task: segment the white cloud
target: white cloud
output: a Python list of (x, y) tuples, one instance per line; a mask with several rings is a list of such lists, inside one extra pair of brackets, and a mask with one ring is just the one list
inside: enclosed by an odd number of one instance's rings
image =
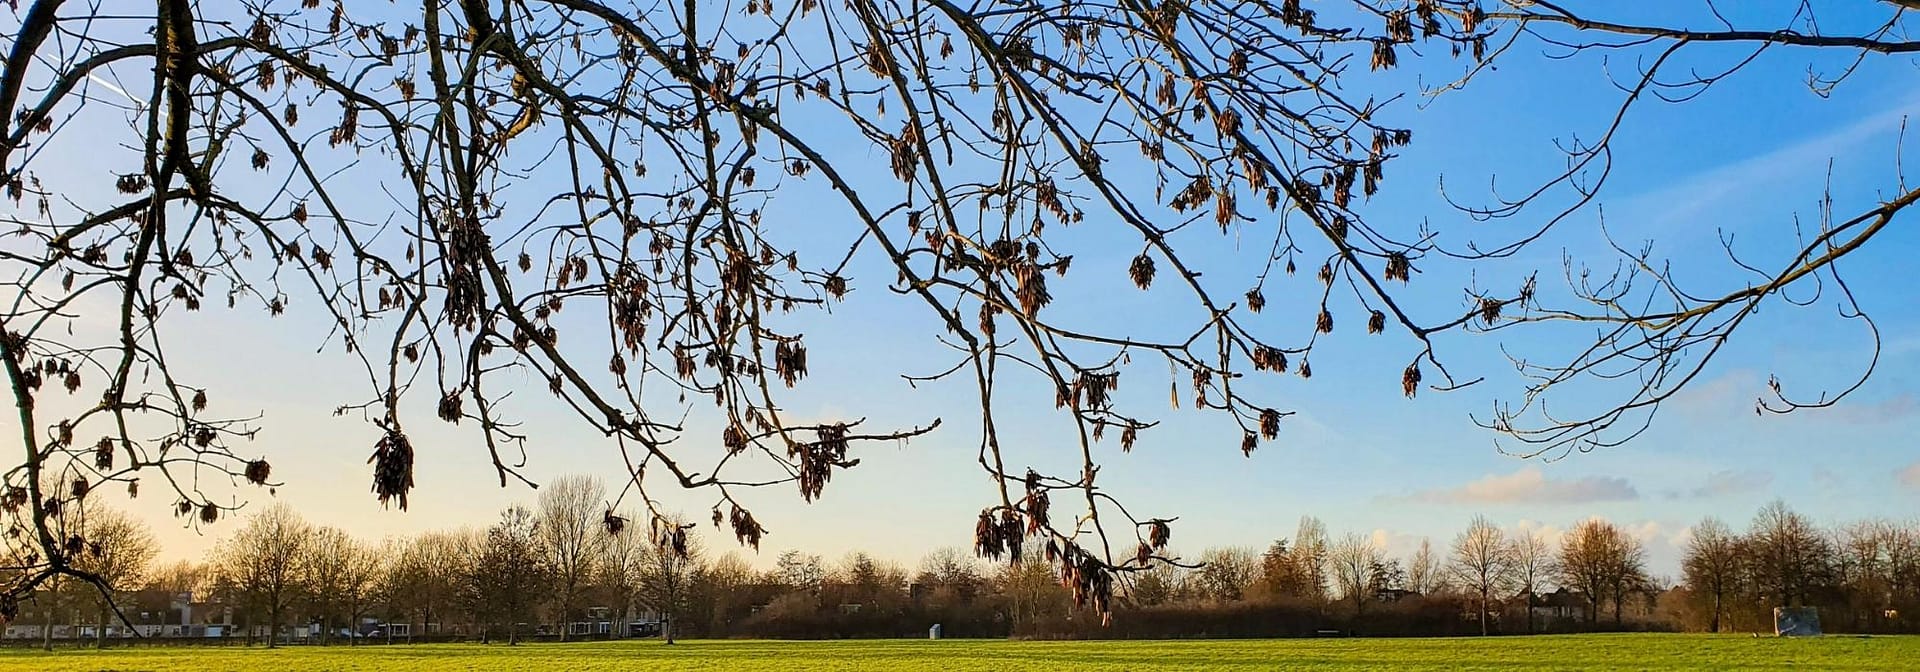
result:
[(1511, 474), (1487, 476), (1456, 488), (1421, 492), (1414, 495), (1415, 499), (1440, 503), (1504, 504), (1570, 504), (1634, 500), (1639, 498), (1639, 491), (1624, 478), (1605, 476), (1589, 476), (1570, 480), (1550, 479), (1537, 467), (1527, 467)]
[(1669, 493), (1669, 499), (1691, 498), (1702, 499), (1767, 490), (1773, 483), (1775, 477), (1771, 472), (1762, 470), (1725, 470), (1709, 474), (1704, 483), (1700, 486), (1684, 492), (1677, 491)]
[(1522, 534), (1532, 534), (1541, 537), (1550, 548), (1559, 548), (1566, 533), (1566, 529), (1558, 526), (1528, 519), (1523, 519), (1517, 524), (1504, 529), (1511, 536), (1516, 536)]
[[(1410, 557), (1415, 551), (1424, 537), (1378, 528), (1371, 532), (1370, 541), (1374, 547), (1382, 550), (1390, 557)], [(1444, 542), (1434, 544), (1437, 552), (1444, 548)]]

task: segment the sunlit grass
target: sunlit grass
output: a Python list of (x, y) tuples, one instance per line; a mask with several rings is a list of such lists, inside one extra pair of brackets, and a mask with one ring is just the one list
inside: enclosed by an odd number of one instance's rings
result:
[(747, 669), (767, 671), (876, 670), (971, 670), (998, 672), (1013, 670), (1363, 670), (1747, 670), (1792, 668), (1826, 670), (1913, 670), (1920, 666), (1920, 637), (1834, 637), (1788, 640), (1739, 636), (1659, 635), (1586, 635), (1502, 638), (1019, 642), (990, 640), (911, 641), (688, 641), (667, 647), (656, 641), (505, 645), (452, 644), (408, 646), (251, 648), (136, 648), (101, 651), (70, 649), (50, 653), (17, 649), (0, 651), (0, 670), (45, 671), (139, 670), (299, 672), (310, 670), (451, 670), (524, 672), (528, 670), (704, 670)]

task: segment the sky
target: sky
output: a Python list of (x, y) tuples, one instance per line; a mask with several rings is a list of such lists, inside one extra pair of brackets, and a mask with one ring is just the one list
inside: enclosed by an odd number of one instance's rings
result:
[[(1172, 547), (1191, 557), (1214, 545), (1261, 546), (1292, 533), (1299, 516), (1319, 516), (1334, 535), (1361, 532), (1403, 557), (1425, 537), (1442, 546), (1478, 513), (1511, 530), (1557, 533), (1593, 515), (1623, 524), (1647, 545), (1654, 574), (1674, 577), (1690, 526), (1710, 514), (1742, 527), (1762, 504), (1778, 497), (1824, 524), (1874, 517), (1912, 518), (1920, 506), (1920, 306), (1907, 282), (1920, 233), (1910, 212), (1843, 267), (1862, 305), (1872, 312), (1883, 338), (1875, 375), (1842, 404), (1780, 416), (1753, 412), (1772, 375), (1802, 397), (1844, 385), (1872, 358), (1872, 341), (1857, 323), (1840, 318), (1830, 294), (1806, 308), (1770, 301), (1695, 383), (1662, 409), (1651, 430), (1627, 445), (1547, 459), (1514, 458), (1472, 420), (1521, 389), (1500, 349), (1551, 354), (1567, 346), (1568, 329), (1444, 337), (1440, 346), (1455, 374), (1489, 381), (1460, 391), (1401, 397), (1397, 377), (1411, 346), (1404, 336), (1338, 338), (1313, 354), (1316, 377), (1247, 378), (1247, 390), (1293, 411), (1279, 440), (1243, 457), (1237, 428), (1219, 418), (1167, 410), (1129, 454), (1102, 443), (1103, 483), (1125, 502), (1177, 520)], [(1846, 82), (1823, 97), (1807, 87), (1808, 72), (1839, 72), (1850, 59), (1778, 48), (1688, 103), (1636, 106), (1614, 144), (1615, 168), (1599, 199), (1544, 242), (1472, 279), (1505, 288), (1536, 268), (1545, 287), (1560, 283), (1562, 253), (1609, 265), (1598, 224), (1629, 247), (1652, 238), (1659, 258), (1709, 260), (1680, 267), (1687, 280), (1723, 284), (1738, 276), (1719, 259), (1722, 234), (1770, 262), (1794, 237), (1794, 226), (1815, 226), (1824, 188), (1841, 216), (1869, 208), (1900, 186), (1901, 130), (1919, 104), (1912, 59), (1868, 56)], [(822, 500), (806, 506), (786, 488), (743, 495), (771, 534), (749, 560), (763, 566), (789, 547), (834, 557), (854, 548), (910, 564), (932, 548), (969, 546), (975, 514), (998, 497), (974, 460), (978, 441), (970, 382), (909, 385), (899, 374), (932, 374), (956, 360), (934, 340), (941, 330), (921, 305), (870, 282), (824, 317), (804, 317), (813, 373), (787, 402), (802, 417), (859, 418), (881, 427), (945, 422), (938, 432), (907, 442), (860, 446), (858, 467), (835, 475)], [(240, 487), (235, 497), (292, 501), (309, 519), (371, 538), (490, 523), (501, 508), (536, 496), (519, 483), (500, 487), (474, 430), (437, 424), (425, 408), (410, 426), (419, 456), (409, 510), (382, 509), (368, 491), (375, 429), (354, 414), (334, 416), (334, 407), (364, 398), (364, 382), (326, 341), (324, 323), (298, 311), (280, 320), (215, 309), (185, 316), (175, 325), (174, 368), (212, 372), (215, 410), (264, 417), (256, 444), (284, 483), (269, 493)], [(1361, 209), (1373, 220), (1425, 221), (1440, 230), (1493, 238), (1539, 223), (1538, 213), (1503, 222), (1474, 222), (1442, 197), (1481, 202), (1523, 186), (1565, 161), (1554, 143), (1598, 133), (1621, 99), (1607, 77), (1630, 74), (1635, 51), (1551, 61), (1525, 46), (1463, 90), (1400, 100), (1386, 114), (1416, 129), (1415, 142), (1389, 168), (1387, 186)], [(573, 472), (623, 479), (622, 461), (606, 439), (580, 427), (530, 380), (517, 413), (530, 427), (527, 476), (538, 483)], [(1077, 446), (1044, 390), (1009, 389), (1003, 440), (1015, 448), (1009, 469), (1077, 461)], [(1122, 295), (1107, 285), (1060, 283), (1061, 316), (1112, 332), (1151, 330), (1174, 297), (1164, 290)], [(165, 498), (122, 503), (153, 524), (169, 558), (197, 557), (231, 527), (189, 525), (170, 515)], [(1194, 243), (1207, 267), (1244, 279), (1264, 262), (1264, 236), (1249, 230)], [(1387, 92), (1445, 81), (1463, 66), (1440, 56), (1367, 81)], [(1120, 278), (1139, 241), (1106, 243), (1092, 232), (1074, 266)], [(1413, 282), (1430, 288), (1431, 317), (1458, 311), (1460, 280), (1437, 267)], [(1154, 399), (1166, 385), (1164, 365), (1144, 364), (1128, 372), (1127, 398)], [(800, 191), (768, 213), (800, 217), (829, 204), (821, 194)], [(664, 494), (662, 499), (702, 521), (711, 497)], [(883, 263), (867, 254), (853, 265), (853, 277), (891, 278)], [(1576, 388), (1555, 404), (1600, 404), (1606, 389)], [(1736, 8), (1760, 23), (1793, 3), (1754, 3)], [(1313, 281), (1307, 274), (1268, 293), (1282, 306)], [(1870, 18), (1837, 9), (1820, 17), (1829, 30)], [(1658, 3), (1602, 3), (1627, 21), (1639, 13)], [(1735, 57), (1726, 50), (1700, 49), (1695, 63), (1703, 67)], [(703, 526), (710, 548), (733, 549), (732, 539)], [(62, 158), (74, 170), (94, 168), (78, 155)]]

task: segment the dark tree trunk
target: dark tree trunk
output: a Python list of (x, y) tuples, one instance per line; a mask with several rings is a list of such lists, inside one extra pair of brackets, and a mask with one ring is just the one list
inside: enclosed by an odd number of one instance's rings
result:
[(1714, 609), (1711, 621), (1711, 632), (1718, 633), (1721, 631), (1721, 615), (1723, 610), (1722, 597), (1722, 592), (1717, 590), (1714, 592)]

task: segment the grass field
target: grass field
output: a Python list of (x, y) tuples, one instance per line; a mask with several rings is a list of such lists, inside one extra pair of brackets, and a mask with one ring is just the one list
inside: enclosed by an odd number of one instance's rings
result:
[(1018, 642), (994, 640), (777, 642), (773, 641), (687, 641), (669, 647), (653, 641), (535, 644), (515, 647), (469, 644), (264, 649), (224, 648), (146, 648), (99, 651), (62, 650), (51, 653), (17, 649), (0, 652), (0, 671), (176, 670), (181, 671), (302, 672), (310, 670), (452, 670), (518, 672), (533, 670), (754, 670), (762, 672), (848, 670), (954, 670), (1004, 672), (1012, 670), (1370, 670), (1748, 670), (1793, 668), (1819, 670), (1920, 670), (1920, 637), (1834, 637), (1790, 640), (1736, 636), (1654, 635), (1634, 634), (1512, 638), (1132, 641), (1120, 642)]

